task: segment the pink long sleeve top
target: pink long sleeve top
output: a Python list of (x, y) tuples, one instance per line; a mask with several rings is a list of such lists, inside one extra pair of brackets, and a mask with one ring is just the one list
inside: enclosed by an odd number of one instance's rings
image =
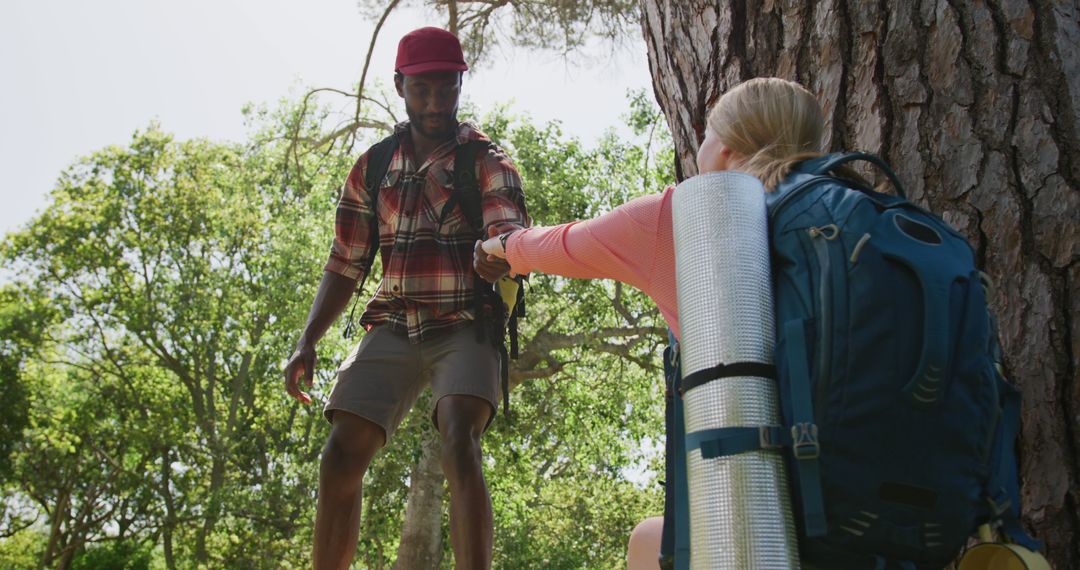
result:
[(677, 305), (671, 203), (674, 187), (669, 187), (661, 193), (639, 197), (596, 218), (547, 227), (535, 227), (514, 232), (506, 240), (506, 253), (513, 272), (523, 274), (535, 271), (575, 278), (610, 278), (626, 283), (641, 290), (651, 296), (678, 339), (680, 335)]

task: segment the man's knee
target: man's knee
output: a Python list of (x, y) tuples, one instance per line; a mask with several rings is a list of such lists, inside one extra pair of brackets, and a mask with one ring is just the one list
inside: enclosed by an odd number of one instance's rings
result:
[(481, 398), (463, 395), (449, 395), (440, 399), (436, 407), (437, 422), (442, 439), (441, 462), (445, 473), (448, 477), (465, 476), (478, 473), (481, 467), (481, 452), (480, 439), (491, 413), (491, 405)]
[(345, 412), (337, 411), (334, 418), (334, 424), (323, 451), (321, 461), (323, 468), (335, 473), (347, 476), (362, 476), (377, 451), (382, 445), (385, 437), (382, 428), (370, 421)]
[(638, 524), (634, 529), (629, 540), (627, 561), (628, 563), (627, 570), (659, 570), (659, 553), (661, 545), (663, 526), (663, 517), (651, 517)]
[(481, 466), (481, 457), (480, 430), (463, 422), (451, 423), (442, 430), (442, 440), (441, 463), (447, 476), (466, 475), (479, 470)]

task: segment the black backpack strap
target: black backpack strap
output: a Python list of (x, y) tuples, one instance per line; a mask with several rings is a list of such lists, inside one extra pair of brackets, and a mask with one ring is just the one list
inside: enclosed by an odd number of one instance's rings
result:
[(376, 211), (378, 194), (383, 181), (387, 174), (391, 160), (399, 145), (398, 135), (391, 135), (377, 143), (369, 149), (367, 166), (365, 174), (365, 188), (371, 197), (372, 212)]
[[(478, 275), (474, 275), (474, 298), (475, 302), (478, 340), (483, 341), (486, 334), (491, 334), (490, 340), (499, 352), (501, 384), (504, 412), (509, 411), (509, 360), (518, 356), (517, 316), (523, 311), (523, 305), (519, 304), (513, 315), (502, 315), (502, 301), (489, 284)], [(484, 227), (481, 192), (476, 174), (476, 162), (481, 153), (486, 153), (493, 145), (489, 140), (472, 140), (456, 147), (454, 166), (454, 192), (440, 213), (440, 225), (455, 206), (459, 206), (478, 239), (485, 238), (482, 234)], [(504, 340), (503, 317), (509, 317), (510, 350), (508, 351)], [(487, 301), (494, 307), (490, 314), (485, 314)], [(522, 291), (519, 287), (519, 302)]]
[[(439, 226), (456, 205), (460, 207), (477, 239), (482, 239), (483, 223), (480, 189), (476, 174), (476, 159), (481, 146), (486, 150), (490, 142), (474, 140), (458, 145), (455, 150), (453, 181), (454, 191), (446, 202), (440, 215)], [(476, 331), (478, 341), (484, 341), (485, 335), (483, 300), (487, 293), (484, 280), (474, 273), (474, 304), (477, 324)], [(507, 392), (504, 386), (504, 400)]]
[[(392, 134), (374, 145), (366, 152), (368, 156), (364, 179), (365, 191), (370, 195), (370, 208), (376, 221), (371, 226), (371, 235), (369, 241), (368, 257), (372, 258), (378, 247), (378, 239), (379, 233), (377, 219), (377, 208), (379, 191), (388, 171), (390, 163), (399, 145), (397, 134)], [(343, 331), (343, 337), (349, 339), (355, 331), (354, 322), (355, 311), (367, 276), (366, 271), (364, 277), (357, 285), (352, 307), (345, 327)]]
[(459, 204), (470, 226), (479, 235), (483, 228), (483, 218), (479, 182), (476, 175), (476, 161), (481, 152), (485, 152), (493, 145), (489, 141), (479, 140), (473, 140), (460, 145), (456, 148), (454, 167), (454, 193), (445, 205), (440, 217), (440, 222), (448, 215), (456, 203)]
[(526, 317), (525, 306), (525, 284), (527, 281), (527, 276), (517, 276), (519, 286), (517, 292), (515, 306), (508, 322), (510, 343), (510, 358), (516, 360), (519, 356), (519, 341), (518, 326), (519, 320)]

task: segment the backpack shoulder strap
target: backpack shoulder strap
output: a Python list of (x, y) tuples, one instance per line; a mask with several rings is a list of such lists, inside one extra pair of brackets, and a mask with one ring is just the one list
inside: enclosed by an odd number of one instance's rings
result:
[(492, 147), (492, 142), (484, 140), (474, 140), (458, 146), (456, 150), (454, 166), (454, 190), (458, 197), (459, 204), (471, 227), (478, 233), (483, 229), (483, 217), (479, 184), (476, 174), (476, 161), (478, 156)]
[(369, 149), (367, 167), (365, 173), (365, 188), (371, 197), (372, 209), (375, 212), (379, 190), (389, 168), (390, 163), (399, 143), (397, 135), (392, 134), (374, 145)]
[[(906, 193), (898, 178), (887, 163), (875, 155), (859, 152), (838, 153), (824, 155), (797, 163), (785, 179), (776, 186), (775, 191), (767, 193), (766, 201), (771, 221), (785, 204), (796, 200), (798, 196), (804, 195), (810, 188), (821, 184), (833, 182), (845, 187), (860, 191), (883, 207), (888, 208), (903, 204), (910, 204), (907, 200)], [(847, 177), (843, 171), (833, 172), (849, 163), (858, 161), (868, 162), (882, 171), (891, 182), (897, 195), (882, 194), (873, 189)]]
[[(398, 138), (395, 134), (392, 134), (371, 147), (367, 152), (368, 159), (364, 176), (365, 190), (370, 195), (370, 208), (377, 221), (377, 210), (378, 196), (382, 181), (386, 176), (390, 163), (399, 143)], [(343, 338), (348, 339), (355, 333), (354, 320), (355, 311), (367, 276), (365, 271), (364, 279), (357, 283), (352, 308), (343, 331)], [(371, 260), (378, 248), (378, 222), (371, 224), (371, 237), (367, 255)]]
[[(480, 308), (485, 297), (494, 297), (494, 302), (502, 305), (502, 301), (497, 293), (478, 276), (474, 274), (474, 301), (477, 308), (477, 338), (482, 341), (486, 334), (491, 334), (490, 340), (498, 350), (500, 362), (500, 374), (504, 413), (509, 412), (509, 359), (517, 357), (518, 342), (516, 320), (518, 313), (524, 309), (522, 303), (518, 311), (508, 315), (502, 312), (486, 316)], [(476, 162), (478, 157), (494, 146), (489, 140), (473, 140), (460, 145), (455, 149), (453, 194), (444, 207), (440, 217), (440, 224), (457, 202), (474, 232), (480, 237), (484, 226), (479, 183), (476, 174)], [(507, 350), (504, 336), (508, 325), (511, 342), (511, 351)], [(520, 302), (522, 293), (519, 282), (519, 289), (514, 293)], [(490, 333), (485, 333), (485, 329), (491, 327)]]

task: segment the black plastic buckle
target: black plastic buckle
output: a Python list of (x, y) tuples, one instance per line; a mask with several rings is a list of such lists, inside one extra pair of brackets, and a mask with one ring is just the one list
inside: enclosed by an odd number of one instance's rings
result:
[(798, 460), (808, 460), (817, 459), (820, 455), (820, 445), (818, 439), (818, 430), (817, 425), (809, 422), (795, 423), (791, 428), (791, 431), (793, 443), (792, 447), (794, 455)]

